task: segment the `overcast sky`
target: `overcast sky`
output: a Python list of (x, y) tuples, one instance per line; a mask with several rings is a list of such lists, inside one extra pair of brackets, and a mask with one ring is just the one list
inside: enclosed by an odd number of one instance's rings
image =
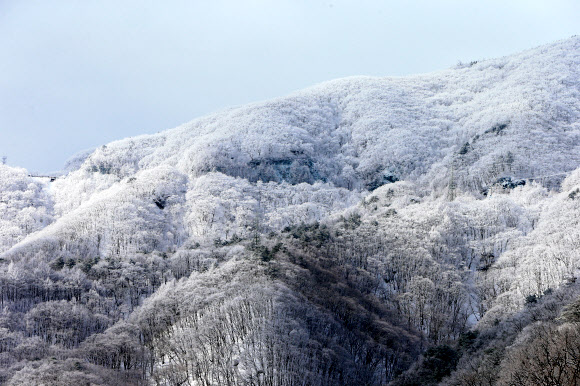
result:
[(8, 156), (8, 164), (40, 172), (59, 170), (70, 156), (79, 151), (125, 137), (160, 131), (222, 108), (275, 97), (327, 80), (352, 75), (398, 76), (433, 71), (453, 66), (458, 62), (503, 56), (580, 33), (580, 1), (488, 0), (423, 1), (349, 0), (192, 0), (188, 1), (106, 0), (0, 0), (0, 155)]

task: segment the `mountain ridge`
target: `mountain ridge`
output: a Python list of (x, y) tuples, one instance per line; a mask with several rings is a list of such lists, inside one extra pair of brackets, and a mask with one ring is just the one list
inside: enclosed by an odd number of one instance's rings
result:
[[(357, 191), (371, 190), (386, 183), (412, 179), (436, 194), (444, 194), (449, 187), (478, 194), (484, 193), (497, 182), (542, 180), (543, 185), (557, 187), (563, 177), (580, 165), (580, 144), (578, 130), (579, 103), (548, 103), (546, 118), (539, 120), (530, 108), (520, 111), (525, 101), (537, 103), (547, 92), (561, 92), (535, 87), (547, 80), (533, 81), (529, 96), (497, 106), (502, 100), (489, 102), (470, 116), (450, 105), (449, 92), (440, 90), (454, 87), (459, 107), (471, 104), (480, 107), (481, 99), (492, 99), (478, 91), (478, 82), (500, 81), (500, 92), (506, 89), (504, 78), (514, 77), (510, 68), (526, 67), (527, 59), (535, 66), (567, 53), (560, 68), (578, 60), (579, 37), (526, 51), (516, 55), (474, 64), (468, 67), (440, 71), (433, 74), (396, 78), (357, 77), (330, 81), (284, 97), (210, 115), (161, 133), (120, 140), (99, 148), (87, 157), (80, 168), (54, 184), (55, 190), (69, 191), (63, 199), (55, 195), (56, 216), (62, 215), (93, 194), (90, 187), (78, 192), (78, 186), (92, 185), (97, 191), (125, 178), (130, 178), (140, 170), (166, 165), (186, 175), (192, 180), (211, 171), (245, 179), (252, 183), (257, 181), (294, 184), (320, 182)], [(480, 79), (463, 75), (467, 73), (485, 73), (491, 69), (493, 73)], [(466, 78), (462, 84), (454, 85), (446, 78), (453, 78)], [(556, 78), (565, 83), (566, 75), (551, 75), (552, 83)], [(579, 100), (577, 87), (566, 92)], [(518, 82), (530, 74), (515, 73)], [(470, 93), (463, 88), (466, 83), (477, 90)], [(567, 76), (579, 76), (576, 71)], [(412, 96), (421, 92), (422, 98)]]
[[(386, 384), (419, 375), (430, 385), (471, 370), (457, 358), (472, 358), (491, 379), (511, 376), (509, 372), (489, 373), (487, 348), (472, 355), (460, 344), (497, 345), (497, 353), (505, 353), (507, 346), (487, 337), (516, 320), (526, 325), (531, 302), (556, 305), (543, 311), (545, 323), (553, 323), (576, 287), (566, 284), (577, 277), (580, 204), (580, 37), (576, 37), (506, 57), (471, 63), (435, 73), (396, 78), (355, 77), (331, 81), (279, 98), (218, 112), (163, 132), (115, 141), (78, 157), (68, 174), (44, 186), (22, 171), (1, 164), (0, 287), (4, 309), (0, 315), (0, 331), (10, 342), (0, 379), (39, 379), (41, 373), (71, 374), (70, 360), (78, 360), (85, 377), (107, 384), (120, 369), (128, 384), (144, 379), (161, 384), (261, 384), (299, 384), (305, 372), (314, 384)], [(448, 371), (434, 380), (421, 373), (437, 355), (447, 355)], [(77, 325), (56, 322), (69, 313)], [(42, 352), (37, 362), (25, 352)], [(513, 340), (521, 332), (509, 330)]]

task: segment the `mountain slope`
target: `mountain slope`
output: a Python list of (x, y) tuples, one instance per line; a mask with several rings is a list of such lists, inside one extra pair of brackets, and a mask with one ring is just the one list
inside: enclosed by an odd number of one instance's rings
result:
[[(58, 216), (66, 214), (97, 192), (129, 178), (150, 178), (138, 172), (148, 170), (158, 178), (170, 168), (184, 175), (191, 196), (205, 195), (205, 190), (196, 194), (199, 177), (209, 178), (209, 185), (241, 185), (258, 181), (291, 184), (283, 189), (285, 197), (305, 189), (296, 184), (320, 182), (341, 196), (350, 194), (331, 187), (343, 187), (352, 191), (371, 190), (385, 183), (401, 180), (417, 181), (436, 194), (441, 194), (448, 186), (474, 193), (484, 192), (502, 177), (508, 181), (535, 180), (550, 188), (556, 188), (565, 175), (580, 164), (578, 60), (579, 38), (572, 39), (512, 56), (436, 73), (406, 78), (351, 78), (329, 82), (284, 98), (217, 113), (162, 133), (118, 141), (99, 148), (89, 156), (80, 168), (55, 184), (55, 206)], [(192, 203), (186, 210), (199, 218), (208, 216)], [(191, 222), (181, 238), (200, 233)], [(180, 196), (179, 191), (150, 192), (159, 196)], [(263, 210), (269, 215), (268, 205), (278, 208), (267, 196)], [(226, 210), (226, 215), (237, 219), (238, 230), (241, 215)], [(227, 237), (225, 230), (211, 233), (211, 237)], [(243, 179), (237, 180), (216, 176), (213, 172)], [(268, 225), (275, 223), (293, 222), (285, 219), (281, 221), (271, 220)], [(300, 221), (320, 219), (316, 214)]]
[[(312, 384), (383, 384), (397, 378), (425, 349), (458, 344), (472, 327), (484, 331), (506, 321), (521, 310), (529, 296), (541, 297), (575, 277), (580, 261), (578, 222), (580, 215), (580, 38), (575, 37), (508, 57), (477, 62), (434, 73), (401, 78), (347, 78), (324, 83), (283, 98), (222, 111), (163, 132), (112, 142), (74, 160), (78, 168), (43, 188), (20, 171), (2, 166), (0, 173), (19, 183), (1, 185), (10, 210), (2, 211), (0, 286), (4, 308), (0, 320), (4, 371), (0, 376), (3, 381), (38, 383), (42, 373), (72, 374), (94, 383), (108, 383), (118, 369), (127, 385), (144, 378), (160, 384), (294, 384), (304, 381), (306, 372)], [(85, 364), (76, 369), (68, 363), (73, 359)], [(53, 356), (58, 362), (41, 360)]]
[[(106, 171), (124, 177), (138, 170), (166, 164), (194, 177), (212, 170), (251, 180), (299, 182), (330, 181), (339, 186), (366, 187), (387, 172), (400, 179), (416, 178), (428, 171), (434, 164), (452, 156), (464, 155), (471, 172), (493, 173), (489, 170), (505, 150), (513, 152), (512, 168), (522, 177), (552, 174), (573, 169), (577, 163), (578, 76), (578, 37), (505, 58), (476, 63), (471, 66), (418, 76), (401, 78), (349, 78), (325, 83), (283, 98), (217, 113), (163, 133), (116, 142), (93, 154), (84, 168)], [(530, 156), (540, 149), (542, 158), (550, 159), (552, 166), (530, 163)]]

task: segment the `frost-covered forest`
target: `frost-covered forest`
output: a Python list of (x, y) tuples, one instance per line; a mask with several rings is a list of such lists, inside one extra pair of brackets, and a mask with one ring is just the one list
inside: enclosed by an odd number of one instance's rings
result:
[(353, 77), (324, 83), (285, 97), (215, 113), (163, 132), (116, 141), (74, 158), (57, 180), (30, 176), (26, 170), (0, 164), (0, 384), (15, 385), (436, 385), (580, 385), (580, 241), (580, 37), (575, 37), (507, 57), (463, 64), (444, 71), (402, 78)]

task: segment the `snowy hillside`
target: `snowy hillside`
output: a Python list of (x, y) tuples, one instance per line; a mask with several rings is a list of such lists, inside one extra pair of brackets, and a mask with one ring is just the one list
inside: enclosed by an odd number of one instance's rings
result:
[(28, 235), (43, 228), (52, 222), (52, 201), (42, 181), (28, 177), (26, 169), (12, 168), (0, 164), (0, 253), (5, 251)]
[[(108, 370), (125, 370), (126, 385), (142, 376), (159, 384), (295, 384), (304, 372), (317, 384), (383, 384), (400, 378), (404, 370), (427, 366), (417, 357), (424, 348), (459, 342), (470, 329), (493, 329), (522, 310), (531, 296), (538, 300), (576, 279), (580, 263), (580, 40), (579, 36), (508, 57), (477, 62), (433, 73), (401, 78), (354, 77), (332, 81), (277, 99), (222, 111), (160, 133), (116, 141), (74, 158), (66, 175), (44, 185), (23, 170), (0, 165), (0, 286), (4, 308), (0, 317), (1, 362), (6, 369), (0, 380), (38, 381), (41, 374), (83, 372), (90, 382), (108, 384), (117, 376)], [(33, 363), (28, 351), (58, 358), (59, 362)], [(83, 358), (81, 370), (70, 367), (69, 358)]]
[[(515, 55), (430, 74), (403, 78), (349, 78), (325, 83), (283, 98), (217, 113), (161, 133), (122, 140), (100, 147), (87, 158), (80, 168), (54, 184), (55, 214), (60, 217), (92, 199), (103, 204), (96, 193), (112, 188), (126, 192), (132, 179), (152, 187), (144, 199), (150, 208), (155, 200), (170, 197), (187, 202), (177, 215), (184, 226), (175, 237), (184, 240), (193, 235), (210, 234), (212, 238), (244, 233), (257, 209), (258, 195), (263, 195), (261, 205), (268, 226), (276, 230), (289, 223), (318, 220), (330, 211), (349, 206), (360, 197), (357, 193), (399, 180), (415, 181), (425, 187), (424, 194), (442, 195), (450, 187), (475, 194), (485, 192), (502, 177), (507, 181), (537, 181), (552, 189), (571, 171), (580, 166), (580, 97), (579, 72), (580, 38), (572, 39)], [(300, 206), (297, 219), (286, 219), (283, 213), (290, 203)], [(184, 179), (181, 184), (165, 185), (160, 178), (177, 173)], [(255, 189), (255, 181), (276, 183), (264, 189)], [(299, 183), (318, 184), (317, 188), (304, 187)], [(225, 197), (224, 191), (232, 191), (233, 197)], [(213, 219), (207, 227), (209, 212)]]
[(352, 189), (373, 188), (391, 179), (414, 180), (432, 171), (437, 163), (449, 169), (451, 163), (481, 185), (486, 186), (499, 176), (509, 175), (518, 178), (528, 178), (570, 171), (578, 165), (579, 68), (578, 67), (580, 38), (573, 38), (563, 42), (525, 52), (521, 54), (430, 74), (400, 78), (349, 78), (328, 82), (283, 98), (217, 113), (156, 135), (132, 138), (112, 143), (92, 154), (81, 169), (125, 178), (140, 170), (167, 164), (194, 178), (211, 171), (255, 181), (295, 183), (321, 181)]

